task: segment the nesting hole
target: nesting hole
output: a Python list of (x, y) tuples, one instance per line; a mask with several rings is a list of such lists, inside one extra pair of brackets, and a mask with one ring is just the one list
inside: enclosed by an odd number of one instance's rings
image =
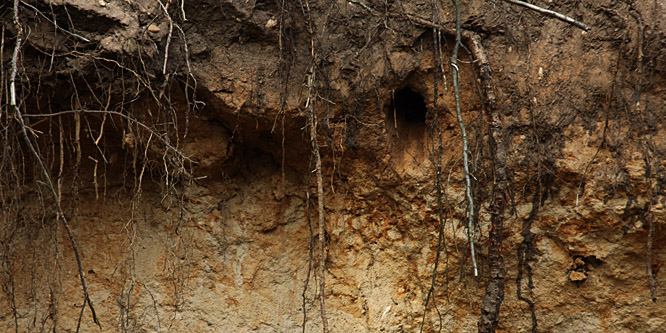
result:
[(430, 121), (428, 105), (423, 95), (429, 90), (416, 79), (412, 78), (393, 93), (384, 108), (386, 132), (388, 139), (388, 143), (391, 148), (391, 162), (395, 170), (402, 175), (423, 176), (428, 172), (426, 160), (428, 155), (427, 150), (427, 125)]
[(393, 117), (398, 123), (399, 127), (425, 127), (427, 110), (423, 96), (413, 90), (408, 86), (396, 92), (393, 99), (392, 106), (390, 111), (395, 113), (388, 115)]

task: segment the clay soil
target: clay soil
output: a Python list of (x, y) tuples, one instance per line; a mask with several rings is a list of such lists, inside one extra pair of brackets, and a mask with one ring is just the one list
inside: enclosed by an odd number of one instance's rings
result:
[[(537, 5), (572, 17), (591, 27), (585, 30), (541, 13), (500, 0), (462, 2), (461, 24), (466, 36), (476, 37), (492, 71), (492, 86), (487, 90), (476, 48), (468, 37), (459, 52), (461, 113), (468, 135), (472, 190), (475, 202), (474, 231), (478, 276), (474, 275), (467, 227), (469, 211), (463, 166), (461, 132), (456, 116), (451, 56), (455, 43), (455, 9), (450, 1), (285, 1), (19, 0), (17, 17), (10, 1), (1, 3), (2, 31), (0, 199), (0, 332), (78, 331), (87, 332), (322, 332), (318, 268), (325, 264), (324, 295), (329, 332), (476, 332), (489, 279), (491, 217), (499, 165), (507, 169), (501, 250), (504, 262), (504, 295), (499, 314), (498, 332), (666, 332), (666, 290), (662, 284), (666, 252), (666, 1), (532, 1)], [(98, 326), (84, 298), (76, 256), (62, 219), (71, 227)], [(316, 143), (323, 165), (318, 169), (312, 142)], [(322, 238), (317, 226), (321, 212), (326, 224)], [(499, 160), (494, 142), (501, 142), (505, 156)], [(317, 136), (311, 139), (312, 115), (316, 116)], [(16, 91), (9, 91), (14, 69)], [(22, 43), (13, 59), (18, 35)], [(319, 254), (324, 239), (325, 262)], [(438, 187), (443, 195), (440, 216)]]

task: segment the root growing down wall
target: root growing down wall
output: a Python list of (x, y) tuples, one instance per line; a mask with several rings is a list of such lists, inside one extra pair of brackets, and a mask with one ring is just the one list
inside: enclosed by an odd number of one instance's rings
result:
[(535, 331), (660, 331), (665, 329), (661, 267), (666, 259), (663, 225), (666, 203), (666, 112), (666, 24), (664, 3), (647, 1), (582, 3), (569, 1), (536, 4), (585, 24), (589, 31), (510, 1), (463, 1), (457, 30), (454, 2), (315, 1), (34, 1), (2, 4), (0, 92), (0, 236), (0, 331), (260, 331), (400, 332)]

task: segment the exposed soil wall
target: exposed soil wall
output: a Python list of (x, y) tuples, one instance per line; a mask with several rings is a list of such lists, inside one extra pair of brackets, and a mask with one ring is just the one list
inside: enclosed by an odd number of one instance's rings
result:
[[(455, 11), (450, 2), (350, 1), (108, 1), (19, 1), (18, 24), (11, 3), (2, 3), (2, 61), (0, 195), (2, 226), (0, 233), (0, 331), (76, 331), (116, 332), (285, 332), (322, 330), (319, 295), (320, 239), (325, 239), (325, 302), (330, 332), (415, 332), (461, 332), (476, 331), (489, 274), (489, 237), (498, 163), (508, 171), (502, 247), (505, 281), (498, 331), (581, 332), (666, 331), (662, 266), (666, 261), (666, 89), (666, 1), (534, 2), (588, 24), (589, 31), (504, 1), (463, 1), (461, 22), (467, 36), (477, 36), (491, 69), (498, 119), (491, 119), (479, 60), (468, 38), (460, 52), (460, 101), (469, 141), (472, 190), (475, 199), (474, 234), (479, 275), (474, 277), (467, 234), (468, 208), (450, 58), (454, 45)], [(438, 248), (440, 220), (436, 184), (438, 160), (441, 165), (443, 244), (432, 296), (425, 307)], [(76, 258), (62, 218), (72, 229), (91, 301), (101, 325), (96, 325), (84, 300)], [(326, 234), (319, 238), (317, 173), (321, 170)], [(322, 168), (315, 168), (311, 115), (315, 115)], [(10, 101), (11, 70), (16, 70), (16, 108)], [(507, 160), (498, 161), (493, 142), (503, 142)], [(12, 58), (18, 35), (22, 37), (17, 59)], [(491, 126), (502, 128), (502, 138), (492, 137)], [(434, 40), (442, 40), (435, 53)]]

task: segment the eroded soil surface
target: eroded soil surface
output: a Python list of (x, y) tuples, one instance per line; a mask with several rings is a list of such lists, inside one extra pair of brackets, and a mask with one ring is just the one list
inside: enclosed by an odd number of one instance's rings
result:
[[(25, 118), (29, 140), (44, 163), (76, 241), (88, 290), (101, 326), (96, 325), (87, 306), (79, 323), (84, 332), (269, 332), (320, 331), (318, 198), (317, 170), (310, 135), (312, 111), (316, 114), (324, 200), (326, 269), (324, 297), (331, 332), (416, 332), (424, 322), (424, 332), (476, 332), (488, 276), (490, 210), (497, 160), (491, 147), (490, 120), (474, 48), (466, 39), (459, 58), (461, 113), (467, 130), (476, 214), (474, 232), (479, 277), (474, 276), (467, 236), (468, 207), (450, 60), (454, 45), (455, 11), (450, 2), (408, 1), (278, 1), (32, 0), (18, 2), (19, 30), (11, 3), (2, 3), (2, 60), (0, 196), (0, 257), (1, 263), (0, 331), (75, 331), (84, 301), (75, 254), (41, 169), (24, 138), (17, 111)], [(463, 1), (461, 28), (479, 39), (493, 73), (492, 87), (501, 121), (508, 174), (502, 248), (506, 278), (498, 332), (532, 331), (534, 316), (539, 332), (581, 332), (666, 331), (662, 266), (666, 261), (666, 1), (534, 1), (538, 5), (587, 23), (589, 31), (505, 1)], [(437, 252), (440, 221), (437, 196), (438, 150), (442, 168), (444, 236), (433, 296), (423, 316)], [(10, 75), (15, 68), (17, 107), (11, 106)], [(20, 30), (22, 41), (16, 62), (12, 56)]]

